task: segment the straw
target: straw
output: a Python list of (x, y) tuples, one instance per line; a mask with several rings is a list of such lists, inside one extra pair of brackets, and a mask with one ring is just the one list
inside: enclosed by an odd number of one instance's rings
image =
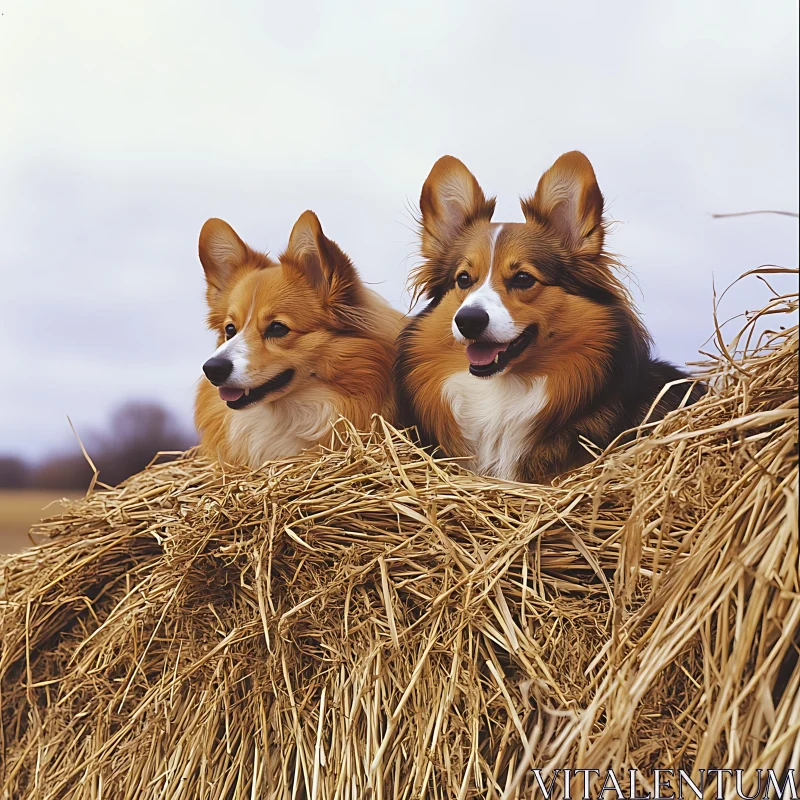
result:
[(717, 356), (695, 366), (712, 391), (551, 487), (484, 479), (418, 449), (407, 434), (377, 417), (368, 433), (339, 421), (330, 448), (249, 471), (213, 464), (191, 453), (177, 461), (151, 467), (114, 489), (97, 489), (33, 529), (49, 540), (0, 563), (0, 710), (2, 717), (0, 796), (8, 798), (386, 798), (529, 798), (556, 775), (554, 798), (564, 793), (559, 769), (682, 768), (697, 781), (706, 767), (745, 769), (743, 788), (753, 794), (759, 768), (780, 771), (800, 765), (800, 561), (797, 517), (798, 295), (776, 295)]

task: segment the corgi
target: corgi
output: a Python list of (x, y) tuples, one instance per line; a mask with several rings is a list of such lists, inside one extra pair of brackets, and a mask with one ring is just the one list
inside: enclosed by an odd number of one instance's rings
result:
[(704, 391), (675, 366), (651, 357), (651, 340), (614, 268), (616, 262), (604, 249), (603, 198), (590, 161), (578, 151), (563, 154), (541, 178), (533, 197), (521, 201), (524, 223), (493, 223), (495, 198), (487, 198), (474, 176), (460, 160), (446, 155), (434, 165), (420, 193), (422, 262), (409, 279), (416, 297), (425, 296), (429, 304), (409, 322), (399, 339), (395, 377), (404, 425), (415, 426), (424, 443), (440, 447), (448, 456), (462, 458), (474, 472), (509, 480), (543, 483), (592, 459), (581, 443), (582, 437), (603, 448), (624, 431), (640, 424), (667, 383), (683, 381), (667, 389), (648, 420), (656, 420), (686, 400), (693, 403)]
[(324, 234), (316, 214), (306, 210), (293, 227), (286, 250), (277, 261), (248, 247), (227, 223), (216, 218), (206, 221), (199, 238), (199, 255), (207, 283), (208, 325), (217, 335), (217, 349), (203, 365), (204, 378), (196, 389), (195, 422), (200, 435), (202, 452), (223, 462), (255, 468), (270, 460), (290, 457), (330, 439), (331, 424), (341, 415), (363, 430), (376, 412), (393, 419), (392, 368), (404, 315), (362, 284), (348, 256)]

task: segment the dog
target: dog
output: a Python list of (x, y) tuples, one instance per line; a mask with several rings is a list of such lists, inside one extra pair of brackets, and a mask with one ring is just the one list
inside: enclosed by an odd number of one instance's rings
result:
[(647, 420), (657, 420), (684, 402), (693, 402), (705, 391), (674, 366), (651, 357), (651, 340), (615, 270), (616, 262), (604, 249), (603, 198), (590, 161), (579, 151), (563, 154), (541, 178), (533, 197), (521, 201), (524, 223), (493, 223), (495, 198), (488, 199), (473, 175), (460, 160), (446, 155), (435, 163), (420, 193), (422, 262), (409, 279), (416, 297), (425, 296), (429, 304), (409, 322), (399, 339), (395, 378), (404, 424), (416, 427), (422, 441), (464, 461), (474, 472), (509, 480), (543, 483), (592, 459), (580, 440), (584, 438), (603, 448), (621, 433)]
[(317, 215), (306, 210), (293, 227), (286, 250), (276, 261), (246, 245), (225, 221), (210, 218), (201, 229), (199, 255), (207, 283), (208, 325), (217, 335), (217, 349), (203, 365), (205, 376), (196, 390), (195, 419), (203, 452), (224, 462), (256, 468), (270, 460), (291, 457), (330, 438), (331, 424), (341, 415), (361, 429), (368, 427), (373, 414), (379, 413), (391, 420), (395, 412), (391, 375), (403, 316), (373, 291), (364, 286), (348, 256), (324, 234)]

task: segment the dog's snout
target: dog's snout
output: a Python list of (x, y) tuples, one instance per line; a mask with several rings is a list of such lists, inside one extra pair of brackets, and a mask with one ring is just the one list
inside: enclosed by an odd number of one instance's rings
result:
[(203, 371), (210, 382), (216, 386), (223, 384), (231, 374), (233, 367), (233, 363), (225, 357), (211, 357), (203, 366)]
[(456, 314), (454, 318), (455, 323), (462, 335), (466, 338), (471, 339), (475, 339), (479, 337), (489, 324), (489, 315), (486, 310), (478, 306), (463, 306)]

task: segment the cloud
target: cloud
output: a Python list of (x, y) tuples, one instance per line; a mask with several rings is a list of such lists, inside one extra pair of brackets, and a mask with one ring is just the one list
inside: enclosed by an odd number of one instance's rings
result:
[[(0, 72), (0, 106), (11, 111), (0, 130), (0, 182), (3, 186), (0, 313), (12, 345), (4, 355), (13, 388), (0, 396), (1, 447), (36, 453), (68, 437), (67, 412), (81, 425), (93, 425), (128, 395), (161, 399), (188, 419), (194, 382), (212, 341), (204, 325), (202, 273), (196, 257), (197, 234), (206, 217), (223, 216), (255, 247), (279, 252), (295, 219), (307, 207), (317, 211), (327, 234), (338, 241), (369, 280), (399, 307), (407, 300), (401, 290), (417, 249), (410, 214), (434, 159), (448, 151), (463, 159), (498, 202), (497, 219), (521, 219), (517, 197), (533, 190), (540, 174), (561, 152), (578, 147), (591, 156), (613, 217), (621, 221), (610, 243), (638, 277), (641, 308), (664, 357), (689, 360), (710, 332), (711, 291), (761, 263), (797, 264), (797, 225), (784, 217), (712, 221), (710, 212), (765, 207), (796, 209), (798, 174), (797, 5), (783, 0), (760, 4), (719, 2), (522, 4), (504, 2), (283, 4), (190, 2), (115, 4), (99, 1), (7, 0), (0, 22)], [(758, 302), (751, 287), (732, 293), (729, 309)]]

